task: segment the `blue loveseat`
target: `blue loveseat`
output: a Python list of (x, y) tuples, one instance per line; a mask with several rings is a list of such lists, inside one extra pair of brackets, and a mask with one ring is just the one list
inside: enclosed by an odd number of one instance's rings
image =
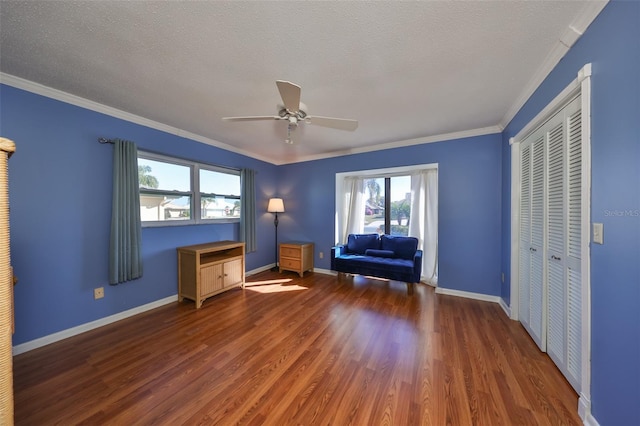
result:
[(345, 273), (365, 275), (406, 282), (412, 284), (420, 281), (423, 251), (417, 249), (418, 240), (413, 237), (396, 236), (372, 234), (349, 234), (347, 244), (334, 246), (331, 251), (331, 269), (340, 273)]

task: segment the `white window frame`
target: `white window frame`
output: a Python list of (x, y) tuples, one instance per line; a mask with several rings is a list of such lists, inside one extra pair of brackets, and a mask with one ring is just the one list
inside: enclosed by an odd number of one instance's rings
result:
[[(142, 227), (153, 227), (182, 226), (204, 224), (216, 224), (239, 223), (241, 218), (235, 217), (216, 219), (201, 219), (201, 212), (200, 170), (204, 170), (233, 175), (240, 177), (240, 170), (198, 162), (142, 150), (138, 150), (138, 158), (140, 158), (188, 167), (190, 171), (190, 184), (191, 190), (179, 193), (177, 194), (189, 195), (191, 200), (190, 210), (191, 214), (189, 219), (185, 220), (145, 221), (141, 222)], [(242, 203), (243, 194), (241, 192), (240, 197), (240, 202)]]
[(334, 229), (335, 233), (334, 238), (336, 244), (340, 243), (342, 238), (339, 234), (341, 228), (339, 222), (341, 219), (339, 213), (343, 208), (343, 199), (340, 195), (344, 184), (344, 178), (349, 177), (376, 178), (384, 178), (411, 175), (412, 172), (431, 169), (438, 169), (438, 163), (432, 163), (417, 165), (378, 169), (373, 169), (336, 173), (336, 181), (335, 198), (336, 196), (335, 224)]

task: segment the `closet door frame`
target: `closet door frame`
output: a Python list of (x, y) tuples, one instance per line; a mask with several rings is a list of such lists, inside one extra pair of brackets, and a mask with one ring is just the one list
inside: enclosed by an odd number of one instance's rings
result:
[(591, 141), (590, 137), (591, 121), (591, 64), (586, 64), (578, 73), (577, 77), (532, 120), (515, 136), (509, 140), (511, 148), (511, 227), (510, 318), (517, 321), (519, 317), (519, 256), (520, 244), (519, 235), (520, 229), (519, 216), (521, 178), (520, 173), (520, 143), (567, 104), (572, 99), (579, 95), (581, 96), (582, 138), (582, 159), (581, 250), (581, 300), (582, 308), (581, 377), (578, 406), (578, 414), (584, 420), (590, 415), (591, 407), (590, 396), (591, 362), (591, 310), (590, 259), (591, 223), (590, 219), (591, 199)]

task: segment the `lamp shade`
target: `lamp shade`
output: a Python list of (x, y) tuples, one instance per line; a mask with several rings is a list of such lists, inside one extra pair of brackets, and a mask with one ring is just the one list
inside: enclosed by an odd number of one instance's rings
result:
[(285, 212), (284, 205), (282, 198), (271, 198), (269, 201), (268, 207), (267, 211), (271, 213), (278, 213)]

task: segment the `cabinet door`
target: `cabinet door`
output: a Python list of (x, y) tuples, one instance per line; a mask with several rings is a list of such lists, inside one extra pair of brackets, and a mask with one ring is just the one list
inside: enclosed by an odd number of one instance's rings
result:
[(208, 266), (201, 267), (200, 272), (200, 296), (204, 296), (213, 293), (222, 289), (223, 287), (223, 265), (220, 263), (219, 263)]
[(243, 272), (243, 264), (242, 259), (237, 259), (224, 263), (224, 287), (228, 287), (236, 285), (242, 282)]

